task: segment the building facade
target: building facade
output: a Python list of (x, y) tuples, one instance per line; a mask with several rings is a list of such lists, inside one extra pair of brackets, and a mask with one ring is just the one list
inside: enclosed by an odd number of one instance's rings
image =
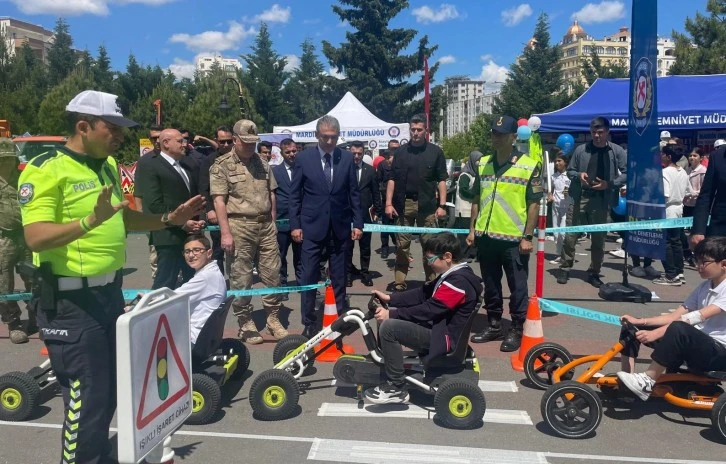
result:
[(444, 84), (447, 101), (443, 116), (439, 133), (446, 137), (467, 131), (476, 118), (482, 114), (491, 114), (494, 100), (496, 94), (484, 94), (485, 81), (479, 80), (473, 80), (465, 76), (454, 76), (446, 79)]
[(221, 56), (199, 56), (196, 61), (196, 71), (200, 74), (205, 74), (212, 70), (213, 66), (217, 65), (221, 67), (228, 75), (232, 76), (236, 75), (236, 71), (242, 68), (241, 62), (239, 60), (231, 58), (224, 58)]
[(54, 35), (53, 31), (46, 29), (41, 26), (36, 25), (8, 17), (0, 17), (0, 31), (6, 42), (6, 46), (11, 56), (14, 56), (18, 50), (22, 48), (25, 43), (27, 43), (39, 59), (47, 64), (47, 59), (48, 53), (54, 41)]
[[(560, 46), (562, 55), (559, 61), (563, 78), (567, 87), (571, 90), (577, 82), (585, 84), (581, 69), (581, 60), (589, 57), (592, 51), (596, 52), (604, 65), (614, 62), (622, 62), (628, 69), (630, 62), (631, 33), (628, 27), (621, 27), (617, 33), (601, 39), (597, 39), (588, 35), (576, 20), (563, 37)], [(675, 61), (675, 42), (669, 38), (658, 38), (657, 45), (658, 60), (657, 65), (657, 76), (667, 76), (668, 71)]]

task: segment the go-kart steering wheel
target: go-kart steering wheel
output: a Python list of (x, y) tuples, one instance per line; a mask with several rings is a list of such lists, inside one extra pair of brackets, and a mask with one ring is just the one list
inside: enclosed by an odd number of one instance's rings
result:
[(372, 295), (370, 300), (369, 301), (368, 305), (368, 309), (370, 313), (375, 314), (376, 311), (378, 307), (383, 307), (384, 309), (388, 309), (388, 305), (382, 301), (374, 295)]

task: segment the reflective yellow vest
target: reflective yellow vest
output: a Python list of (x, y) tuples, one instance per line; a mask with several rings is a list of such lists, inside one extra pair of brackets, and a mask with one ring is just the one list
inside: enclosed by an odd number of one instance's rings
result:
[(528, 156), (520, 156), (516, 163), (503, 173), (502, 177), (497, 177), (494, 168), (491, 155), (486, 155), (481, 159), (479, 167), (480, 185), (480, 204), (479, 215), (475, 224), (475, 231), (478, 236), (485, 235), (495, 239), (510, 241), (520, 241), (524, 231), (527, 215), (527, 207), (526, 192), (528, 183), (539, 163)]

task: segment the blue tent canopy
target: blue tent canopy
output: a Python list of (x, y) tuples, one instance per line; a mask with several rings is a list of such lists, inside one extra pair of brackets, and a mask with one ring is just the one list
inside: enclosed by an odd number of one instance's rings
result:
[[(660, 130), (697, 130), (720, 129), (726, 127), (726, 74), (701, 76), (667, 76), (657, 78), (658, 110), (658, 125)], [(541, 132), (589, 132), (589, 122), (596, 116), (607, 117), (610, 121), (612, 131), (627, 131), (630, 95), (629, 92), (630, 79), (597, 79), (587, 91), (570, 105), (557, 111), (537, 115), (542, 121)]]

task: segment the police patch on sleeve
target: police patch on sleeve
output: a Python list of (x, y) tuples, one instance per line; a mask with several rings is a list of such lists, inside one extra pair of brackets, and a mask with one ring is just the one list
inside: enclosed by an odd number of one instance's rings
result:
[(19, 186), (18, 193), (18, 200), (21, 205), (27, 204), (33, 199), (34, 193), (34, 187), (32, 183), (24, 183)]

